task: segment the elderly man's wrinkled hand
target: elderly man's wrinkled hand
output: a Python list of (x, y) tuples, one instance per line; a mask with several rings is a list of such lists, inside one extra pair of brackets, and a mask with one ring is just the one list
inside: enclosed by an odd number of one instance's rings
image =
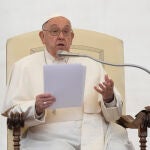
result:
[(102, 95), (104, 102), (108, 103), (112, 101), (114, 98), (114, 94), (113, 87), (114, 89), (114, 84), (113, 80), (108, 77), (108, 75), (105, 75), (105, 78), (103, 79), (105, 79), (103, 83), (99, 83), (98, 86), (96, 86), (94, 87), (96, 91)]
[(45, 109), (51, 106), (56, 100), (56, 98), (50, 94), (46, 94), (48, 93), (44, 94), (41, 94), (36, 96), (35, 108), (36, 110), (37, 115), (39, 115), (43, 113)]

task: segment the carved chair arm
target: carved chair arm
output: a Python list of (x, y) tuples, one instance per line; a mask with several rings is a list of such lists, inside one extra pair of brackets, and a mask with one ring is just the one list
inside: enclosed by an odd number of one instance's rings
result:
[(137, 129), (138, 129), (138, 135), (140, 139), (139, 141), (140, 143), (141, 150), (146, 150), (146, 145), (147, 139), (146, 141), (147, 133), (147, 128), (150, 128), (150, 106), (145, 107), (145, 110), (140, 111), (135, 117), (135, 119), (129, 115), (123, 116), (122, 115), (118, 121), (117, 119), (117, 123), (121, 125), (126, 128)]
[[(123, 116), (121, 116), (119, 120), (116, 122), (126, 128), (137, 129), (138, 129), (138, 134), (140, 138), (140, 144), (141, 150), (146, 150), (146, 146), (147, 128), (150, 128), (150, 106), (145, 107), (145, 110), (140, 111), (135, 117), (136, 117), (135, 119), (129, 115)], [(9, 129), (13, 130), (13, 131), (14, 140), (13, 138), (14, 143), (14, 150), (20, 150), (20, 140), (21, 128), (24, 127), (24, 113), (20, 113), (16, 112), (17, 113), (12, 113), (11, 112), (10, 117), (7, 118), (7, 125)]]

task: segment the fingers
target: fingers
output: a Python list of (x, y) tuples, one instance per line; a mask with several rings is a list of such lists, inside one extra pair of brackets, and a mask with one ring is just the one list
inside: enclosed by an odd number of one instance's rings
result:
[(37, 114), (38, 114), (42, 113), (45, 109), (49, 107), (56, 101), (55, 97), (50, 94), (39, 94), (41, 95), (37, 95), (36, 98), (35, 106)]
[(104, 80), (104, 82), (100, 83), (96, 86), (94, 88), (98, 93), (102, 94), (103, 98), (104, 99), (108, 99), (112, 97), (113, 97), (113, 90), (114, 84), (113, 80), (108, 77), (108, 75), (105, 75)]
[(103, 93), (108, 91), (112, 91), (114, 86), (114, 84), (113, 80), (108, 77), (108, 75), (105, 75), (104, 80), (105, 78), (104, 82), (100, 83), (99, 82), (99, 86), (98, 84), (99, 88), (101, 88), (101, 91), (100, 89), (101, 93)]
[(36, 96), (36, 101), (39, 101), (37, 102), (42, 103), (47, 102), (47, 103), (55, 100), (55, 97), (50, 94), (41, 94)]
[(99, 87), (95, 86), (94, 87), (94, 88), (98, 93), (103, 94), (103, 92)]
[(114, 84), (113, 80), (108, 77), (108, 75), (105, 75), (104, 80), (105, 78), (105, 82), (104, 83), (111, 87), (115, 86), (114, 85)]
[(112, 88), (109, 84), (103, 83), (99, 83), (98, 86), (96, 86), (94, 87), (96, 91), (103, 95), (103, 94), (113, 91), (113, 86)]
[(51, 106), (54, 102), (53, 100), (51, 101), (44, 101), (42, 104), (42, 108), (45, 109)]
[(40, 94), (35, 97), (39, 98), (47, 98), (52, 96), (52, 95), (48, 93), (43, 93), (45, 94)]

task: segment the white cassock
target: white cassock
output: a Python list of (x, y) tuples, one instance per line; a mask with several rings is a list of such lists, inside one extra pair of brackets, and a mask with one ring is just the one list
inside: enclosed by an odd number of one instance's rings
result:
[[(44, 52), (35, 53), (20, 60), (14, 64), (13, 68), (8, 85), (4, 107), (6, 111), (9, 107), (13, 107), (11, 111), (25, 112), (26, 119), (25, 124), (28, 128), (28, 130), (24, 136), (21, 141), (21, 149), (24, 150), (79, 150), (132, 150), (134, 149), (132, 145), (128, 140), (127, 133), (125, 129), (115, 123), (114, 124), (115, 120), (119, 119), (122, 113), (122, 101), (120, 96), (118, 92), (114, 89), (115, 93), (115, 97), (113, 102), (109, 104), (104, 104), (103, 100), (101, 95), (94, 90), (94, 86), (100, 82), (104, 80), (105, 73), (100, 63), (95, 62), (87, 58), (67, 58), (61, 61), (55, 61), (53, 57), (45, 50)], [(69, 64), (74, 63), (79, 63), (86, 66), (86, 76), (84, 98), (84, 106), (81, 108), (69, 108), (57, 110), (54, 112), (50, 110), (45, 110), (45, 115), (41, 118), (37, 118), (35, 111), (35, 99), (36, 95), (44, 93), (43, 88), (43, 65), (53, 63), (65, 63)]]

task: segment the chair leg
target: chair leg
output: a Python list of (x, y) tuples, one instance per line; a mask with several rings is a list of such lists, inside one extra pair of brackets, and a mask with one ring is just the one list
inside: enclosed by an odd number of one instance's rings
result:
[(141, 150), (146, 150), (146, 146), (147, 140), (146, 141), (147, 135), (147, 127), (141, 127), (141, 125), (138, 129), (138, 135), (140, 139), (139, 142), (140, 142), (140, 146)]
[(14, 150), (20, 150), (20, 142), (21, 128), (24, 127), (24, 113), (20, 113), (18, 112), (14, 113), (12, 111), (10, 115), (7, 119), (7, 125), (9, 129), (13, 130), (13, 135), (14, 139), (13, 137), (14, 146)]
[(14, 150), (20, 150), (20, 141), (21, 129), (19, 126), (18, 128), (14, 128), (13, 131), (14, 140), (13, 138), (14, 145)]

